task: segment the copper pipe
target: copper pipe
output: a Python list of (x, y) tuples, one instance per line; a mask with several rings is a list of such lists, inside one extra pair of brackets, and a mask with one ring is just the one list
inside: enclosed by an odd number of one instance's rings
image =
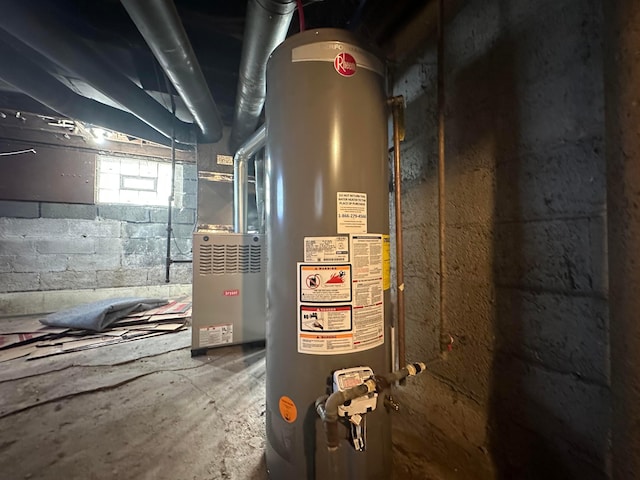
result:
[(444, 80), (444, 0), (438, 0), (438, 30), (437, 53), (437, 125), (438, 147), (438, 215), (439, 237), (439, 270), (440, 274), (439, 289), (439, 300), (440, 304), (439, 313), (440, 347), (441, 353), (446, 353), (450, 345), (450, 336), (445, 332), (446, 324), (446, 283), (445, 242), (446, 215), (445, 178), (445, 103)]
[(396, 284), (397, 306), (397, 333), (398, 355), (398, 365), (405, 365), (405, 321), (404, 288), (403, 253), (402, 218), (401, 193), (402, 193), (401, 184), (400, 143), (400, 110), (405, 102), (403, 96), (395, 96), (390, 99), (390, 104), (392, 109), (393, 123), (394, 163), (394, 183), (395, 217), (396, 259), (396, 274), (397, 280)]

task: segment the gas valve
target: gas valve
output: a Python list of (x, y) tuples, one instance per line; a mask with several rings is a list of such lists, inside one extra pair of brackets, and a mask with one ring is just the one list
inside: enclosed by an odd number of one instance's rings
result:
[[(338, 415), (345, 418), (348, 422), (350, 434), (350, 440), (355, 450), (360, 451), (364, 451), (366, 446), (366, 413), (373, 411), (377, 405), (378, 393), (374, 391), (362, 396), (348, 401), (338, 407)], [(335, 371), (333, 375), (333, 392), (344, 391), (362, 384), (367, 380), (372, 378), (375, 375), (370, 367), (359, 367), (349, 368)]]

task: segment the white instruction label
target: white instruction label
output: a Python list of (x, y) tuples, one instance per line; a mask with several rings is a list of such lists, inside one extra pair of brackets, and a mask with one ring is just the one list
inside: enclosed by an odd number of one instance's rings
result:
[(351, 265), (347, 263), (327, 265), (325, 264), (306, 264), (298, 263), (298, 279), (299, 301), (305, 303), (326, 303), (351, 302), (352, 298), (351, 271)]
[(351, 247), (353, 267), (353, 278), (354, 332), (353, 346), (354, 350), (365, 350), (380, 345), (384, 342), (384, 316), (383, 261), (383, 235), (376, 234), (360, 235), (353, 234), (351, 238)]
[(308, 263), (324, 263), (347, 262), (349, 259), (349, 238), (346, 236), (339, 236), (329, 237), (304, 237), (304, 261)]
[(353, 272), (354, 279), (363, 280), (378, 279), (383, 277), (383, 236), (371, 234), (365, 235), (354, 235), (351, 235), (351, 245)]
[(199, 337), (200, 341), (199, 344), (200, 348), (233, 343), (233, 324), (224, 324), (222, 325), (218, 325), (199, 328)]
[(337, 192), (337, 233), (367, 233), (367, 194), (354, 192)]
[(233, 157), (228, 155), (218, 155), (217, 154), (216, 159), (217, 164), (222, 165), (228, 165), (232, 166), (233, 164)]

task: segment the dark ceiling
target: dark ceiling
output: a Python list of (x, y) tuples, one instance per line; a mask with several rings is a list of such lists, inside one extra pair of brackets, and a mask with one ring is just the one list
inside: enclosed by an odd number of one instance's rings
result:
[[(88, 45), (100, 56), (108, 60), (110, 64), (139, 85), (169, 109), (169, 101), (163, 72), (136, 27), (119, 0), (30, 0), (29, 8), (41, 18), (64, 31), (60, 32)], [(212, 0), (175, 0), (176, 6), (212, 94), (225, 124), (230, 125), (232, 121), (245, 20), (247, 2), (243, 0), (230, 1)], [(338, 27), (356, 31), (368, 41), (382, 46), (420, 9), (430, 2), (411, 0), (396, 1), (386, 0), (307, 0), (303, 2), (307, 28)], [(0, 42), (6, 43), (55, 77), (76, 93), (116, 107), (120, 107), (95, 90), (76, 74), (71, 74), (23, 44), (8, 33), (0, 29)], [(16, 87), (0, 81), (0, 108), (52, 115), (50, 110), (22, 93)], [(177, 115), (185, 121), (193, 121), (184, 105), (179, 105)], [(299, 32), (298, 13), (293, 16), (288, 35)], [(4, 9), (12, 9), (11, 3), (3, 5)], [(11, 66), (1, 65), (3, 69)]]

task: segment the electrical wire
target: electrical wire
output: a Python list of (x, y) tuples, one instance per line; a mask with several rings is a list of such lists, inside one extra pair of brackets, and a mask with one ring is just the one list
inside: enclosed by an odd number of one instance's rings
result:
[(36, 154), (37, 153), (35, 149), (31, 148), (32, 149), (18, 150), (19, 151), (4, 152), (0, 153), (0, 156), (9, 156), (30, 153)]
[(305, 30), (305, 23), (304, 10), (302, 2), (302, 0), (296, 0), (299, 22), (299, 27), (301, 33)]

